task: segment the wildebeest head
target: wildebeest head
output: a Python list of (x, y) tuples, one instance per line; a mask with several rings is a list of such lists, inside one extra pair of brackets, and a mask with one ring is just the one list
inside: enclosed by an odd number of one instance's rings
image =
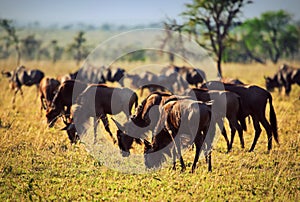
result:
[(46, 110), (46, 114), (47, 122), (49, 125), (49, 127), (53, 127), (57, 119), (58, 119), (61, 112), (59, 109), (53, 106), (52, 106)]
[(130, 154), (130, 150), (132, 147), (134, 141), (138, 143), (139, 144), (141, 144), (141, 140), (137, 138), (135, 138), (129, 135), (124, 132), (125, 131), (125, 127), (120, 124), (119, 122), (114, 119), (112, 119), (115, 123), (118, 129), (117, 132), (118, 145), (120, 150), (123, 157), (128, 157)]
[(165, 134), (167, 132), (163, 130), (162, 131), (162, 132), (156, 136), (155, 137), (152, 144), (149, 141), (145, 140), (144, 141), (144, 162), (146, 167), (150, 169), (154, 168), (158, 168), (160, 167), (162, 163), (166, 161), (166, 156), (163, 154), (167, 154), (171, 157), (170, 148), (165, 146), (171, 146), (172, 144), (170, 140), (165, 141), (163, 136), (168, 137), (170, 137)]
[(279, 87), (279, 83), (275, 74), (274, 78), (266, 77), (265, 76), (265, 81), (266, 89), (271, 92), (274, 91), (275, 86), (276, 87)]
[(71, 144), (75, 144), (80, 140), (75, 127), (74, 123), (66, 123), (65, 121), (66, 126), (60, 130), (66, 130), (68, 135), (69, 141), (70, 139)]
[(8, 71), (1, 71), (1, 74), (7, 78), (11, 78), (12, 77), (12, 73)]

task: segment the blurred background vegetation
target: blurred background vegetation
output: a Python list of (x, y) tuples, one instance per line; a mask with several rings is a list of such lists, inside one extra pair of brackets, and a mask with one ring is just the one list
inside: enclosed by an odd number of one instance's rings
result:
[[(0, 59), (7, 59), (21, 57), (17, 60), (31, 61), (48, 60), (54, 63), (60, 60), (74, 60), (74, 64), (79, 64), (98, 44), (112, 36), (122, 32), (135, 29), (152, 28), (166, 28), (166, 22), (132, 26), (124, 25), (104, 24), (100, 26), (96, 26), (89, 24), (80, 23), (60, 25), (42, 25), (38, 22), (23, 24), (7, 19), (0, 19)], [(283, 10), (277, 11), (269, 11), (261, 14), (261, 16), (247, 20), (243, 22), (237, 21), (231, 23), (228, 35), (224, 43), (225, 48), (222, 54), (222, 63), (230, 62), (247, 63), (256, 62), (264, 64), (269, 61), (275, 64), (280, 60), (299, 61), (300, 57), (299, 47), (300, 41), (300, 20), (295, 20), (291, 14)], [(154, 62), (160, 58), (150, 54), (145, 54), (145, 51), (138, 51), (121, 59), (122, 60), (133, 61), (150, 61)], [(206, 35), (201, 33), (197, 33), (205, 39)], [(183, 32), (183, 34), (189, 35), (191, 32)], [(104, 54), (115, 54), (111, 51)]]

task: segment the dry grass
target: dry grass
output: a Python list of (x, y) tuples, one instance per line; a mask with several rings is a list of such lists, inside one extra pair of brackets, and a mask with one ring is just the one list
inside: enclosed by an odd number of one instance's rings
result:
[[(274, 148), (270, 154), (267, 153), (267, 140), (265, 132), (263, 131), (254, 152), (248, 154), (247, 150), (252, 142), (254, 132), (251, 125), (245, 135), (246, 150), (240, 149), (238, 137), (235, 141), (233, 151), (229, 154), (225, 153), (226, 149), (225, 142), (221, 137), (213, 153), (213, 172), (209, 174), (203, 159), (199, 162), (196, 173), (192, 174), (187, 171), (183, 173), (170, 170), (170, 165), (160, 171), (143, 174), (128, 174), (115, 171), (103, 165), (108, 159), (94, 158), (86, 150), (86, 145), (80, 144), (71, 146), (65, 132), (59, 130), (61, 123), (52, 129), (47, 128), (44, 116), (40, 117), (39, 108), (40, 104), (35, 98), (35, 89), (24, 87), (25, 96), (23, 100), (18, 96), (16, 109), (12, 109), (11, 104), (12, 92), (8, 89), (7, 80), (0, 76), (0, 165), (0, 200), (89, 200), (130, 201), (134, 200), (173, 201), (243, 201), (300, 201), (300, 101), (300, 87), (295, 85), (289, 98), (281, 96), (276, 92), (273, 93), (274, 105), (277, 114), (279, 130), (280, 146), (274, 144)], [(277, 67), (273, 65), (264, 66), (258, 65), (226, 64), (224, 68), (224, 76), (238, 78), (246, 82), (264, 86), (263, 75), (271, 75), (275, 72)], [(76, 69), (74, 62), (60, 62), (55, 65), (45, 62), (29, 62), (24, 64), (31, 68), (38, 67), (45, 71), (47, 75), (54, 76), (72, 71)], [(0, 61), (0, 69), (13, 69), (14, 61)], [(194, 152), (189, 150), (184, 156), (190, 170)], [(115, 133), (115, 127), (111, 127)]]

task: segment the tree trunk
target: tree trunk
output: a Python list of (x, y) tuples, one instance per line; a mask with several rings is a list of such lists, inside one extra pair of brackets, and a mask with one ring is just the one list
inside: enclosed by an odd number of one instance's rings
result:
[(217, 61), (217, 67), (218, 73), (218, 77), (223, 78), (222, 74), (221, 63), (221, 59), (220, 57)]

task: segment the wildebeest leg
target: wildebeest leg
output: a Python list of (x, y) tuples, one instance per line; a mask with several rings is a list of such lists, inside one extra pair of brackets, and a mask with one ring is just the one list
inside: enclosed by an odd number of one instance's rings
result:
[(243, 131), (241, 127), (238, 123), (236, 119), (234, 118), (230, 120), (229, 123), (231, 130), (231, 135), (232, 139), (231, 146), (230, 150), (232, 148), (233, 140), (234, 135), (235, 137), (236, 130), (238, 131), (241, 147), (242, 148), (244, 148), (244, 144)]
[[(176, 148), (175, 148), (176, 150), (175, 151), (177, 154), (180, 161), (181, 166), (181, 170), (182, 172), (185, 171), (186, 167), (182, 157), (180, 142), (180, 137), (175, 138), (175, 141), (173, 137), (175, 137), (172, 135), (176, 133), (174, 133), (170, 130), (169, 129), (169, 134), (171, 137)], [(177, 153), (176, 151), (177, 149)]]
[(203, 144), (203, 139), (201, 134), (201, 137), (197, 136), (196, 137), (194, 141), (196, 149), (195, 154), (194, 161), (192, 167), (192, 171), (191, 171), (193, 174), (196, 167), (196, 165), (198, 161), (200, 155), (201, 147)]
[(179, 140), (175, 141), (175, 142), (178, 152), (179, 160), (180, 158), (181, 170), (182, 172), (186, 170), (186, 168), (182, 155), (181, 151), (180, 140), (178, 141)]
[(231, 141), (229, 146), (228, 153), (232, 148), (232, 146), (233, 144), (236, 131), (235, 127), (233, 126), (231, 122), (229, 124), (231, 131)]
[(243, 134), (243, 130), (241, 126), (239, 124), (237, 120), (235, 120), (234, 122), (233, 120), (233, 125), (234, 127), (238, 132), (240, 140), (241, 148), (245, 148)]
[(211, 155), (211, 151), (206, 151), (205, 153), (206, 161), (208, 165), (208, 171), (211, 172), (212, 170), (212, 164)]
[(258, 139), (262, 130), (261, 129), (259, 122), (257, 118), (252, 116), (254, 128), (255, 128), (255, 136), (251, 147), (249, 151), (250, 152), (252, 152), (254, 149)]
[(261, 123), (265, 129), (267, 134), (268, 140), (268, 150), (269, 152), (272, 148), (272, 130), (271, 126), (265, 117), (263, 116), (261, 119)]
[(177, 153), (176, 152), (176, 148), (174, 147), (172, 152), (173, 160), (173, 168), (171, 169), (176, 170), (176, 157)]
[(217, 122), (218, 126), (222, 132), (223, 137), (224, 136), (227, 146), (227, 152), (229, 152), (231, 148), (230, 145), (226, 130), (223, 124), (223, 120), (222, 119), (218, 119)]
[(113, 141), (115, 145), (116, 141), (113, 136), (113, 135), (110, 130), (109, 125), (109, 123), (106, 115), (103, 115), (100, 117), (102, 122), (104, 125), (105, 129), (109, 134), (113, 140)]
[(291, 84), (288, 82), (285, 86), (285, 93), (288, 97), (291, 90)]
[(99, 123), (99, 119), (95, 118), (94, 119), (94, 144), (98, 143), (97, 142), (97, 127)]
[[(15, 107), (15, 103), (16, 97), (17, 94), (20, 89), (21, 88), (17, 88), (14, 93), (14, 95), (12, 101), (13, 109)], [(21, 90), (21, 92), (22, 92), (22, 91)]]
[(42, 93), (40, 96), (41, 105), (40, 112), (40, 116), (42, 116), (42, 112), (44, 108), (45, 111), (46, 109), (44, 102), (44, 97)]

